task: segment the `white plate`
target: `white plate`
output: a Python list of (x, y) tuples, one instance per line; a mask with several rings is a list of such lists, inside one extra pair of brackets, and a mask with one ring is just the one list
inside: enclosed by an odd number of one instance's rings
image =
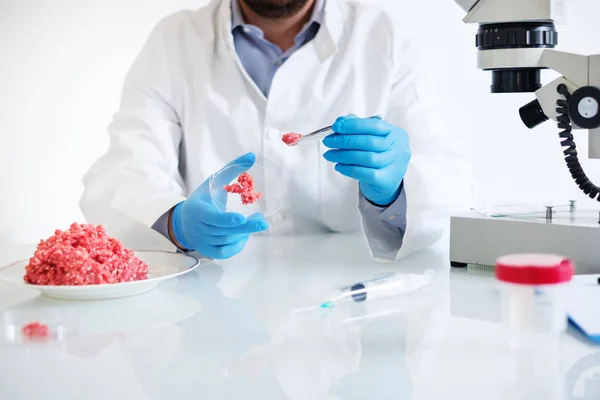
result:
[(43, 295), (54, 298), (74, 300), (95, 300), (117, 298), (131, 296), (147, 292), (153, 289), (162, 281), (182, 275), (195, 269), (200, 263), (198, 259), (192, 256), (180, 253), (173, 253), (157, 251), (136, 251), (135, 255), (148, 264), (148, 280), (121, 283), (79, 286), (56, 286), (32, 285), (24, 282), (25, 268), (29, 261), (27, 260), (20, 261), (0, 269), (0, 280), (28, 288), (39, 290)]

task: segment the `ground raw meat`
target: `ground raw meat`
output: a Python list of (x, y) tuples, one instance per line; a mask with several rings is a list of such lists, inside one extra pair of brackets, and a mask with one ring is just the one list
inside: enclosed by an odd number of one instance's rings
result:
[(291, 132), (283, 135), (282, 140), (283, 142), (289, 146), (293, 146), (297, 145), (300, 139), (304, 135), (292, 132)]
[(33, 322), (26, 325), (22, 328), (22, 333), (25, 338), (30, 339), (44, 339), (50, 337), (50, 330), (48, 326), (39, 322)]
[(134, 255), (134, 251), (124, 248), (119, 241), (108, 236), (102, 226), (73, 223), (67, 231), (56, 230), (55, 235), (46, 240), (42, 240), (38, 245), (35, 253), (26, 268), (25, 282), (30, 284), (59, 286), (70, 285), (78, 286), (82, 285), (109, 284), (142, 280), (147, 279), (148, 269), (147, 265)]
[(245, 192), (241, 193), (241, 198), (242, 204), (246, 205), (255, 203), (261, 199), (263, 195), (263, 193), (259, 192)]
[(224, 186), (224, 190), (229, 193), (233, 193), (240, 194), (241, 198), (242, 204), (246, 205), (254, 203), (262, 198), (263, 193), (259, 192), (254, 192), (254, 181), (251, 175), (247, 172), (243, 172), (238, 178), (236, 183)]

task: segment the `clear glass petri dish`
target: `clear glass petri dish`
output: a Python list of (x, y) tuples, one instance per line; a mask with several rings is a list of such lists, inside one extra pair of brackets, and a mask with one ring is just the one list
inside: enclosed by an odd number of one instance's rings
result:
[[(258, 214), (263, 214), (265, 218), (268, 218), (276, 213), (281, 208), (287, 187), (281, 168), (274, 163), (262, 157), (257, 157), (255, 163), (239, 164), (225, 168), (214, 174), (209, 178), (210, 194), (213, 205), (221, 212), (233, 212), (241, 214), (248, 217)], [(254, 183), (254, 192), (258, 192), (262, 193), (262, 197), (256, 202), (249, 204), (243, 204), (240, 194), (227, 192), (224, 186), (236, 183), (238, 178), (243, 172), (247, 172), (252, 176)]]
[(547, 207), (550, 206), (553, 208), (553, 213), (562, 212), (569, 212), (569, 204), (555, 204), (549, 203), (545, 204), (539, 203), (541, 204), (517, 204), (495, 205), (488, 205), (485, 207), (477, 210), (478, 214), (493, 218), (528, 218), (532, 219), (541, 218), (546, 218)]

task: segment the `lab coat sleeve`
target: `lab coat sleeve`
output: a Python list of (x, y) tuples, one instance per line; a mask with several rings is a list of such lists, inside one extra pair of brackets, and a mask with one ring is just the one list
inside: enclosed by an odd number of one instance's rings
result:
[[(104, 225), (109, 233), (123, 240), (144, 234), (152, 236), (152, 227), (166, 211), (185, 199), (185, 184), (179, 172), (179, 149), (182, 138), (178, 115), (173, 106), (172, 81), (168, 68), (165, 41), (166, 31), (169, 27), (169, 18), (157, 25), (137, 57), (125, 80), (120, 107), (109, 127), (109, 147), (105, 154), (93, 165), (83, 179), (84, 191), (80, 206), (88, 222)], [(162, 235), (155, 233), (163, 241)]]
[[(428, 75), (429, 68), (422, 61), (412, 40), (396, 32), (393, 36), (395, 40), (391, 57), (395, 65), (396, 74), (384, 119), (408, 132), (412, 156), (404, 181), (405, 229), (402, 239), (394, 242), (391, 235), (381, 236), (375, 232), (373, 219), (362, 217), (363, 227), (373, 257), (387, 261), (393, 261), (429, 247), (442, 240), (448, 240), (450, 215), (467, 210), (473, 205), (474, 188), (470, 164), (460, 148), (461, 141), (449, 133), (458, 133), (459, 127), (443, 123), (437, 106), (438, 97), (434, 90), (434, 79)], [(398, 212), (390, 208), (388, 214)]]
[(406, 197), (404, 189), (401, 191), (397, 200), (388, 207), (379, 207), (369, 202), (359, 191), (358, 207), (362, 222), (365, 235), (368, 239), (371, 252), (374, 259), (385, 261), (394, 260), (398, 251), (402, 244), (404, 233), (406, 229)]
[(170, 240), (168, 223), (169, 217), (170, 212), (168, 211), (158, 218), (158, 220), (152, 225), (152, 229), (164, 236), (166, 239)]

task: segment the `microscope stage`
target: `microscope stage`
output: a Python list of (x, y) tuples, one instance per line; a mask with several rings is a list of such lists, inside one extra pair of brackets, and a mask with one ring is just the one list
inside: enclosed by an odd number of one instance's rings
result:
[(539, 212), (539, 207), (537, 213), (493, 214), (474, 211), (452, 217), (450, 225), (450, 261), (454, 267), (465, 267), (470, 264), (490, 266), (494, 266), (496, 259), (503, 255), (517, 253), (545, 253), (556, 254), (567, 257), (574, 261), (577, 274), (600, 274), (600, 233), (599, 212), (590, 210), (562, 211), (553, 211), (551, 219), (547, 217), (545, 212)]

